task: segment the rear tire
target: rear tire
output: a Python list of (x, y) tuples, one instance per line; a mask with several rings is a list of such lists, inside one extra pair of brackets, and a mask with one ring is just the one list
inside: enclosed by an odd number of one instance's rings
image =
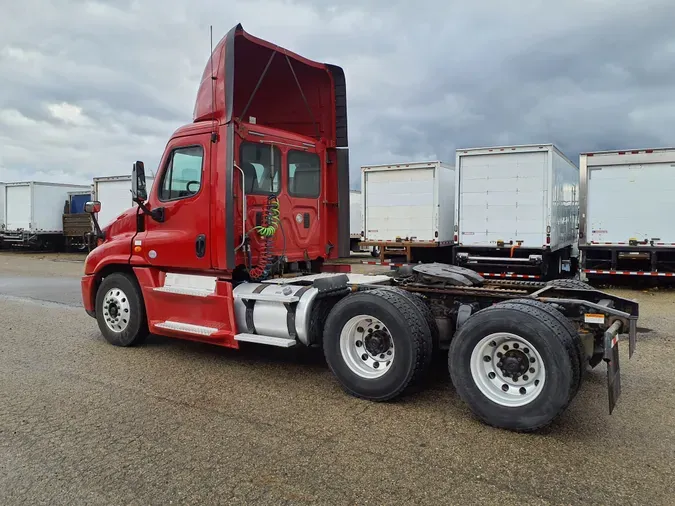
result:
[(545, 283), (549, 286), (553, 286), (563, 288), (581, 289), (590, 290), (595, 289), (590, 285), (579, 280), (573, 279), (555, 279)]
[(548, 425), (564, 411), (574, 397), (579, 384), (580, 372), (574, 334), (547, 311), (533, 305), (504, 302), (484, 309), (471, 316), (452, 339), (449, 354), (449, 368), (452, 381), (459, 395), (479, 419), (492, 426), (522, 432), (533, 431)]
[(573, 336), (573, 340), (576, 352), (576, 360), (574, 366), (578, 368), (579, 372), (579, 379), (574, 389), (575, 396), (581, 386), (583, 380), (583, 376), (586, 369), (587, 362), (583, 345), (577, 330), (563, 313), (550, 305), (540, 301), (532, 299), (513, 299), (501, 305), (507, 308), (509, 304), (516, 304), (525, 305), (538, 308), (547, 313), (566, 329), (569, 334)]
[(390, 289), (374, 289), (349, 295), (336, 304), (327, 319), (324, 333), (323, 348), (327, 363), (345, 391), (354, 396), (375, 401), (385, 401), (395, 398), (422, 377), (428, 368), (428, 350), (432, 350), (432, 338), (427, 322), (415, 303), (405, 295)]
[(144, 303), (141, 291), (135, 278), (131, 275), (117, 272), (105, 277), (99, 287), (96, 296), (96, 317), (101, 333), (109, 343), (116, 346), (127, 347), (137, 345), (143, 342), (149, 333)]

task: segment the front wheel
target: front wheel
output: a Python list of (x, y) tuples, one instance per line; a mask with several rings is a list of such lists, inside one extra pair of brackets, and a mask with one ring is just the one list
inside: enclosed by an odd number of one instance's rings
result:
[(115, 273), (105, 277), (98, 289), (96, 297), (96, 318), (101, 332), (105, 339), (112, 345), (126, 347), (139, 344), (148, 336), (148, 328), (145, 309), (141, 292), (135, 277), (125, 273)]
[(392, 399), (420, 380), (428, 369), (432, 347), (432, 335), (426, 318), (416, 303), (406, 295), (390, 289), (375, 289), (349, 295), (336, 304), (327, 319), (324, 333), (323, 348), (327, 363), (345, 391), (352, 395), (374, 401), (384, 401)]
[(489, 425), (516, 431), (532, 431), (548, 425), (564, 411), (576, 393), (580, 378), (579, 361), (575, 344), (576, 337), (569, 328), (540, 308), (524, 304), (505, 302), (487, 308), (470, 317), (452, 339), (449, 354), (449, 368), (452, 381), (458, 393), (476, 416)]

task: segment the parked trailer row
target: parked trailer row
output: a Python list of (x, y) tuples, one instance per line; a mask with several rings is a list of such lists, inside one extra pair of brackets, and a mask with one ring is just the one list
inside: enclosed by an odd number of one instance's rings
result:
[(381, 248), (380, 262), (388, 255), (405, 256), (405, 262), (441, 261), (467, 267), (489, 277), (538, 278), (556, 279), (580, 273), (582, 277), (617, 275), (675, 277), (675, 230), (670, 223), (675, 204), (671, 196), (675, 190), (675, 149), (668, 148), (581, 153), (578, 167), (551, 144), (458, 149), (454, 167), (436, 161), (362, 167), (364, 245)]
[[(85, 212), (84, 206), (87, 201), (96, 200), (103, 202), (102, 211), (97, 217), (103, 225), (107, 225), (129, 209), (138, 205), (132, 200), (131, 187), (131, 177), (127, 175), (94, 178), (92, 185), (79, 185), (32, 181), (22, 182), (0, 183), (0, 245), (7, 247), (21, 247), (43, 249), (59, 249), (63, 246), (68, 250), (76, 250), (81, 251), (95, 246), (92, 242), (93, 223), (90, 214)], [(149, 176), (146, 180), (147, 187), (151, 188), (153, 181)]]
[(0, 189), (3, 193), (2, 200), (4, 214), (4, 228), (0, 233), (0, 242), (7, 246), (21, 246), (39, 248), (50, 248), (60, 246), (64, 241), (63, 218), (64, 203), (68, 201), (70, 192), (86, 191), (90, 187), (83, 185), (78, 185), (32, 181), (4, 183)]
[(384, 262), (385, 256), (405, 253), (407, 262), (443, 261), (465, 266), (488, 275), (496, 275), (508, 272), (514, 275), (532, 274), (553, 279), (571, 271), (572, 260), (576, 255), (579, 169), (552, 144), (458, 149), (454, 167), (439, 161), (362, 167), (362, 186), (364, 193), (362, 209), (366, 245), (382, 248), (380, 258)]

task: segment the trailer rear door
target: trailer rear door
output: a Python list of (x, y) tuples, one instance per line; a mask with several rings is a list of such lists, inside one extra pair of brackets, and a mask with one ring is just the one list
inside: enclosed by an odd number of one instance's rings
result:
[(7, 230), (15, 230), (22, 229), (29, 230), (31, 227), (31, 184), (24, 184), (26, 185), (6, 186), (6, 208), (7, 212), (6, 219), (6, 226)]
[(365, 190), (362, 195), (365, 200), (365, 234), (368, 241), (392, 241), (399, 237), (413, 239), (420, 241), (436, 241), (435, 232), (437, 226), (434, 222), (434, 210), (437, 205), (434, 192), (435, 166), (430, 165), (417, 168), (375, 170), (365, 172)]
[(548, 164), (548, 151), (499, 153), (481, 154), (461, 154), (457, 169), (459, 173), (459, 242), (465, 246), (494, 246), (498, 240), (509, 242), (523, 241), (523, 247), (541, 248), (545, 243)]
[(595, 166), (589, 167), (588, 177), (587, 218), (590, 241), (602, 243), (628, 243), (630, 239), (643, 240), (666, 243), (675, 243), (675, 228), (672, 223), (675, 212), (675, 164), (668, 162), (662, 163), (638, 163), (632, 164)]

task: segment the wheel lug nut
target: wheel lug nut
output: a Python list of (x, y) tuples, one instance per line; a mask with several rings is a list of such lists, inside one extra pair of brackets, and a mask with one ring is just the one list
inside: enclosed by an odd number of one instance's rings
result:
[(514, 343), (513, 346), (514, 349), (518, 349), (519, 348), (519, 344), (518, 343)]
[(530, 350), (528, 349), (530, 348), (525, 348), (523, 349), (524, 353), (528, 354)]
[(357, 340), (355, 344), (357, 348), (358, 347), (361, 347), (363, 343), (359, 340)]
[(388, 352), (387, 350), (387, 355), (392, 355), (392, 351), (390, 349)]
[(531, 362), (529, 363), (533, 363), (535, 362), (535, 358), (534, 357), (530, 357), (529, 361)]
[(527, 375), (523, 375), (523, 379), (524, 381), (528, 381), (529, 377)]
[(500, 352), (498, 352), (497, 355), (498, 358), (502, 358), (503, 356), (504, 355)]
[(534, 368), (530, 368), (529, 371), (529, 372), (533, 374), (534, 372), (535, 374), (535, 370)]
[(488, 376), (490, 379), (494, 379), (496, 376), (494, 372), (490, 372), (488, 375)]
[(361, 333), (365, 332), (364, 331), (363, 327), (357, 327), (357, 332)]
[(484, 360), (485, 362), (489, 362), (491, 361), (491, 357), (489, 356), (484, 356)]
[(498, 361), (497, 367), (502, 368), (503, 364), (501, 361), (499, 363)]
[(526, 393), (526, 389), (523, 387), (521, 387), (519, 391), (521, 395), (525, 395)]
[(503, 348), (505, 351), (509, 350), (509, 346), (508, 345), (504, 345)]
[(368, 355), (367, 354), (363, 354), (361, 357), (364, 361), (368, 359)]
[(501, 388), (505, 392), (509, 390), (509, 386), (507, 384), (503, 384)]
[(374, 368), (378, 368), (379, 366), (379, 362), (375, 362), (373, 365)]
[(385, 357), (385, 355), (384, 354), (380, 354), (380, 359), (384, 359)]
[(518, 381), (519, 376), (516, 374), (515, 373), (512, 377), (513, 381)]
[(375, 330), (379, 330), (380, 328), (380, 326), (379, 325), (375, 325)]

